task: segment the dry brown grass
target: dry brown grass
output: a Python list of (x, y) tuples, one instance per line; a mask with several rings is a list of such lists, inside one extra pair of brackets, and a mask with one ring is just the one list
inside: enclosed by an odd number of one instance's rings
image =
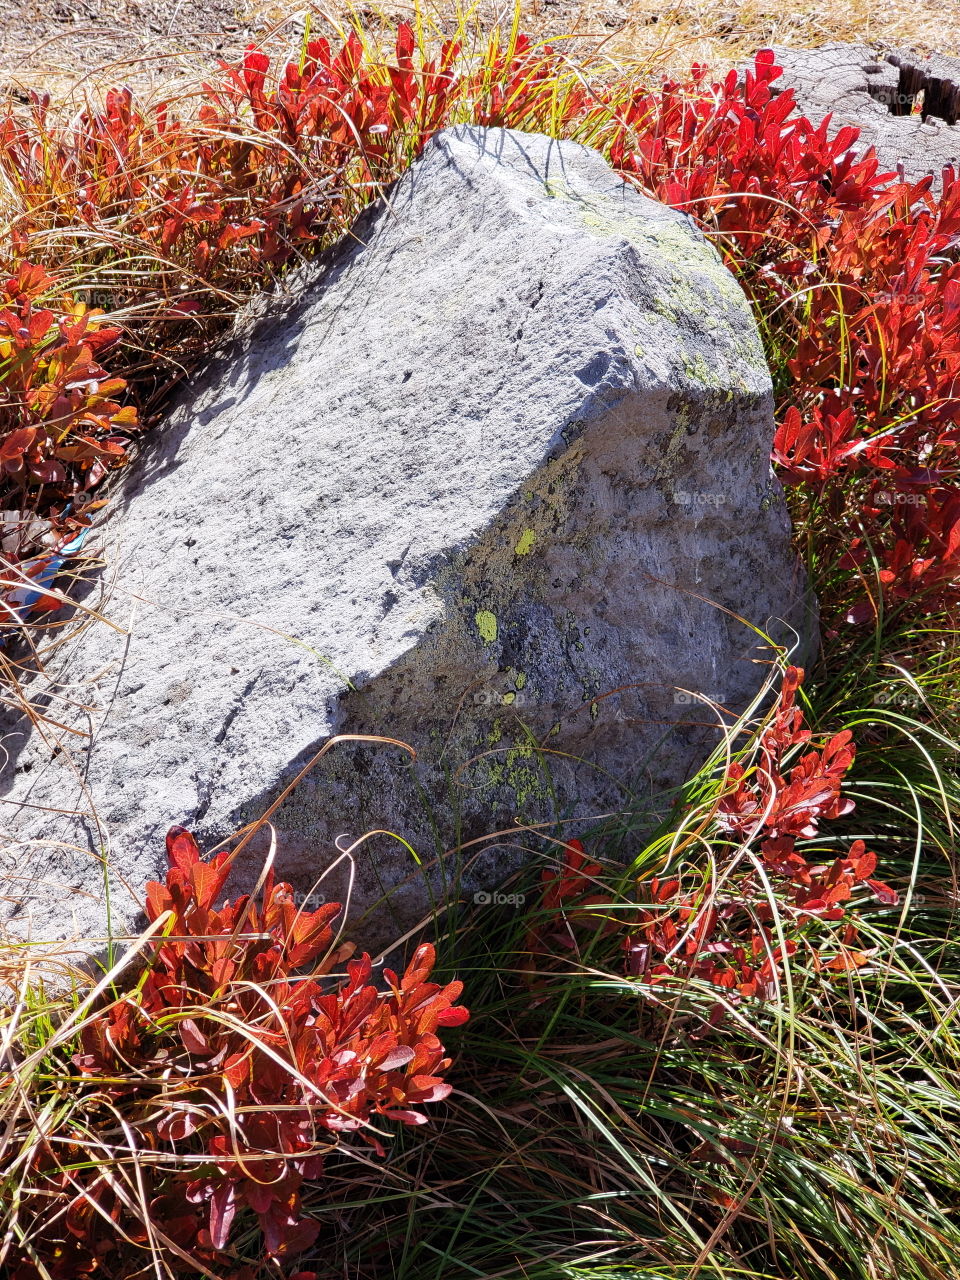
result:
[(666, 6), (653, 0), (635, 0), (629, 7), (629, 22), (611, 43), (611, 50), (620, 55), (647, 56), (662, 48), (670, 71), (683, 71), (695, 60), (722, 68), (751, 55), (758, 48), (771, 43), (807, 48), (831, 41), (843, 41), (912, 46), (924, 52), (960, 53), (960, 6), (938, 3), (934, 0), (910, 0), (904, 4), (866, 0), (731, 0), (686, 0)]
[[(308, 10), (314, 32), (346, 19), (353, 8), (366, 26), (374, 27), (414, 13), (410, 0), (330, 0), (329, 4), (281, 0), (31, 0), (0, 0), (0, 92), (19, 92), (40, 85), (53, 91), (108, 79), (176, 93), (176, 85), (190, 83), (217, 56), (234, 56), (250, 41), (280, 50), (299, 39)], [(656, 0), (521, 0), (522, 26), (533, 35), (602, 45), (613, 58), (638, 59), (665, 73), (683, 74), (695, 60), (723, 70), (770, 42), (809, 47), (833, 40), (912, 46), (922, 51), (960, 54), (960, 6), (936, 0), (910, 0), (904, 4), (873, 0), (680, 0), (666, 4)], [(513, 1), (480, 0), (474, 7), (482, 29), (510, 19)], [(424, 0), (421, 7), (441, 29), (454, 23), (454, 4), (447, 0)]]

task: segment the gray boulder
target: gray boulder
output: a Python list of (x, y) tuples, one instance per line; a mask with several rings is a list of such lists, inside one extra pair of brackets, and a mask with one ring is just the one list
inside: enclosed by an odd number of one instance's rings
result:
[[(308, 905), (349, 895), (354, 934), (374, 948), (425, 917), (435, 894), (488, 891), (537, 844), (517, 823), (572, 836), (603, 813), (636, 812), (683, 779), (717, 737), (718, 714), (691, 696), (700, 691), (734, 715), (756, 695), (774, 656), (755, 627), (786, 641), (813, 634), (780, 489), (771, 474), (772, 386), (751, 312), (735, 280), (691, 221), (624, 186), (594, 150), (536, 135), (465, 127), (442, 133), (332, 256), (254, 318), (181, 400), (130, 474), (100, 533), (107, 570), (90, 600), (113, 625), (94, 619), (31, 685), (51, 721), (40, 735), (21, 722), (5, 726), (3, 875), (9, 927), (43, 937), (104, 934), (106, 862), (113, 929), (134, 928), (143, 881), (163, 869), (163, 834), (172, 822), (190, 826), (208, 846), (258, 818), (332, 734), (382, 734), (414, 746), (415, 763), (397, 746), (349, 740), (330, 750), (274, 813), (278, 867)], [(268, 842), (261, 828), (238, 860), (238, 885), (249, 882)], [(374, 830), (322, 882), (316, 879), (354, 841)]]
[[(812, 49), (794, 49), (783, 46), (770, 46), (784, 74), (770, 85), (775, 94), (792, 88), (801, 113), (818, 125), (827, 114), (831, 114), (830, 137), (850, 124), (861, 130), (856, 149), (861, 152), (873, 145), (882, 171), (896, 172), (899, 168), (907, 180), (916, 181), (929, 174), (934, 176), (935, 191), (940, 189), (942, 168), (960, 164), (960, 60), (937, 56), (923, 57), (910, 51), (889, 49), (879, 52), (868, 45), (834, 42)], [(913, 111), (922, 92), (921, 110)]]

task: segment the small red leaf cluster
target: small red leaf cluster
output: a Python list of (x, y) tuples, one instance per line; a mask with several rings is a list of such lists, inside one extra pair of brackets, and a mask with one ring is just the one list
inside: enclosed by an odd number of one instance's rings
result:
[(853, 624), (876, 620), (882, 607), (917, 614), (938, 613), (960, 603), (960, 504), (956, 485), (960, 411), (960, 267), (954, 251), (960, 235), (960, 175), (947, 168), (937, 197), (930, 177), (910, 184), (880, 172), (873, 150), (855, 151), (859, 132), (847, 126), (829, 138), (827, 120), (816, 126), (796, 111), (792, 90), (776, 95), (770, 86), (782, 74), (769, 50), (758, 53), (752, 70), (708, 87), (701, 67), (688, 84), (666, 83), (659, 94), (638, 95), (623, 118), (624, 127), (610, 151), (619, 170), (665, 201), (693, 214), (716, 241), (761, 315), (777, 315), (773, 355), (783, 361), (778, 398), (781, 418), (772, 455), (786, 484), (799, 487), (808, 504), (805, 515), (823, 511), (817, 535), (847, 579), (839, 600), (826, 602)]
[[(544, 872), (541, 908), (546, 920), (530, 931), (526, 946), (533, 955), (578, 947), (586, 933), (620, 937), (627, 974), (653, 987), (696, 980), (724, 989), (727, 1005), (745, 999), (770, 1000), (780, 991), (784, 964), (805, 942), (814, 966), (836, 971), (865, 965), (870, 954), (858, 948), (856, 925), (846, 917), (856, 891), (865, 889), (886, 905), (896, 905), (897, 893), (873, 877), (877, 860), (861, 840), (855, 840), (846, 854), (826, 860), (797, 844), (817, 837), (820, 822), (848, 814), (854, 803), (841, 795), (842, 783), (855, 758), (850, 733), (844, 730), (816, 748), (795, 700), (804, 672), (787, 668), (775, 713), (758, 736), (756, 758), (749, 768), (736, 760), (729, 764), (714, 815), (714, 870), (706, 883), (701, 873), (638, 882), (635, 908), (610, 910), (614, 901), (603, 891), (599, 864), (589, 862), (579, 840), (568, 843), (560, 870)], [(719, 1022), (726, 1008), (718, 1002), (710, 1017)], [(826, 933), (824, 923), (843, 926)]]
[(103, 324), (98, 314), (66, 295), (56, 296), (57, 281), (39, 266), (21, 261), (15, 275), (0, 283), (0, 473), (22, 489), (41, 484), (64, 484), (69, 467), (75, 479), (74, 489), (92, 490), (110, 467), (124, 461), (129, 433), (138, 427), (135, 409), (121, 406), (117, 398), (127, 385), (122, 378), (110, 377), (98, 361), (120, 337), (120, 329)]
[[(239, 1212), (258, 1221), (267, 1254), (280, 1262), (314, 1244), (320, 1226), (301, 1209), (302, 1184), (322, 1178), (329, 1154), (350, 1134), (384, 1156), (377, 1122), (427, 1123), (422, 1107), (446, 1098), (452, 1087), (442, 1079), (450, 1064), (437, 1033), (467, 1020), (467, 1010), (456, 1003), (463, 984), (429, 982), (435, 954), (431, 945), (419, 946), (402, 977), (384, 969), (384, 990), (373, 985), (369, 956), (347, 962), (345, 979), (324, 978), (353, 952), (352, 944), (336, 946), (331, 924), (341, 907), (329, 903), (310, 913), (297, 908), (291, 888), (267, 874), (259, 903), (246, 896), (214, 908), (232, 866), (226, 850), (205, 861), (189, 833), (175, 826), (166, 839), (170, 866), (165, 882), (147, 888), (147, 913), (152, 922), (166, 917), (150, 963), (140, 980), (85, 1023), (73, 1061), (76, 1090), (94, 1141), (87, 1139), (74, 1107), (65, 1131), (51, 1133), (34, 1160), (22, 1192), (31, 1247), (55, 1280), (91, 1274), (142, 1275), (151, 1241), (235, 1280), (247, 1275), (230, 1250), (231, 1229)], [(10, 1274), (18, 1280), (43, 1274), (27, 1259)], [(132, 1188), (124, 1178), (124, 1162), (138, 1168), (139, 1185)], [(148, 1223), (136, 1204), (148, 1205)]]
[(562, 846), (562, 860), (557, 870), (547, 869), (541, 873), (540, 909), (537, 920), (528, 931), (524, 947), (527, 957), (525, 967), (529, 973), (534, 970), (534, 957), (576, 948), (578, 943), (578, 930), (583, 927), (603, 928), (601, 910), (610, 904), (610, 898), (603, 885), (601, 865), (587, 858), (582, 840), (572, 838)]
[[(0, 565), (0, 632), (31, 616), (61, 607), (59, 598), (42, 590), (31, 592), (30, 581), (49, 582), (56, 568), (47, 571), (59, 547), (71, 541), (89, 520), (86, 513), (102, 503), (93, 501), (93, 492), (108, 471), (126, 463), (129, 443), (140, 427), (135, 407), (121, 404), (127, 381), (108, 373), (101, 362), (119, 340), (121, 329), (105, 324), (101, 314), (60, 291), (56, 278), (37, 265), (20, 260), (14, 275), (0, 282), (0, 501), (5, 509)], [(36, 519), (37, 490), (46, 495), (43, 507), (47, 519)]]

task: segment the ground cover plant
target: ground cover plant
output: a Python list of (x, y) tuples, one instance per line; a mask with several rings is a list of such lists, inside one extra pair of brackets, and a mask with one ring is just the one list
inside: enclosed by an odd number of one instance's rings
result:
[[(55, 553), (83, 529), (176, 383), (220, 335), (235, 305), (332, 241), (441, 126), (462, 120), (544, 130), (597, 144), (630, 182), (698, 219), (752, 299), (775, 377), (778, 424), (772, 459), (789, 493), (799, 545), (821, 602), (824, 647), (813, 672), (771, 671), (775, 706), (748, 714), (682, 793), (661, 830), (640, 835), (627, 815), (576, 844), (559, 837), (539, 850), (544, 880), (524, 883), (525, 909), (449, 916), (437, 968), (465, 981), (473, 1018), (457, 1035), (455, 1068), (411, 1013), (411, 991), (456, 1023), (453, 986), (427, 987), (428, 953), (378, 997), (361, 961), (334, 994), (330, 920), (294, 910), (270, 879), (259, 905), (215, 909), (221, 863), (199, 861), (186, 835), (174, 835), (170, 885), (152, 890), (151, 913), (175, 912), (148, 977), (115, 975), (79, 1018), (14, 1008), (3, 1035), (16, 1065), (0, 1086), (5, 1115), (6, 1263), (12, 1275), (177, 1274), (188, 1261), (208, 1275), (529, 1276), (948, 1278), (960, 1256), (960, 1054), (953, 1029), (960, 989), (953, 935), (958, 680), (955, 637), (960, 529), (956, 458), (960, 359), (960, 177), (905, 185), (857, 150), (852, 129), (831, 138), (771, 91), (777, 68), (762, 52), (746, 76), (651, 85), (641, 75), (496, 32), (478, 49), (403, 24), (387, 48), (355, 32), (337, 46), (310, 38), (280, 67), (255, 50), (211, 79), (198, 111), (142, 106), (121, 90), (69, 120), (40, 100), (0, 124), (0, 176), (9, 221), (0, 350), (8, 635), (19, 636), (21, 616), (56, 618), (62, 594), (45, 576)], [(360, 1141), (381, 1114), (393, 1119), (389, 1161), (328, 1152), (326, 1137), (348, 1117)], [(360, 1029), (372, 1070), (359, 1090), (332, 1022), (355, 1006), (379, 1023)], [(425, 1101), (434, 1123), (413, 1129), (411, 1107)], [(118, 1150), (103, 1147), (101, 1117), (110, 1114)], [(251, 1177), (248, 1146), (273, 1165)], [(300, 983), (292, 971), (313, 961), (318, 971)], [(276, 1121), (279, 1096), (296, 1121)]]
[[(267, 1257), (281, 1263), (313, 1244), (321, 1224), (301, 1211), (303, 1181), (321, 1179), (338, 1135), (357, 1135), (382, 1157), (382, 1124), (426, 1124), (423, 1106), (444, 1099), (453, 1087), (442, 1079), (450, 1065), (436, 1031), (465, 1022), (467, 1010), (456, 1003), (461, 983), (428, 983), (435, 956), (430, 943), (419, 946), (401, 977), (385, 970), (386, 991), (372, 986), (370, 956), (351, 960), (352, 944), (337, 944), (331, 925), (341, 906), (327, 903), (311, 913), (297, 908), (292, 890), (267, 869), (258, 903), (248, 895), (215, 908), (233, 862), (228, 849), (205, 861), (189, 833), (175, 826), (167, 837), (169, 868), (165, 884), (147, 885), (147, 914), (157, 941), (138, 976), (80, 1019), (83, 1004), (51, 1035), (27, 1014), (4, 1084), (8, 1155), (2, 1172), (8, 1217), (4, 1248), (10, 1276), (142, 1275), (158, 1252), (199, 1271), (215, 1265), (218, 1275), (247, 1276), (243, 1266), (222, 1266), (236, 1221), (246, 1213), (258, 1223)], [(339, 982), (322, 981), (345, 963)], [(37, 1111), (54, 1111), (42, 1124)]]

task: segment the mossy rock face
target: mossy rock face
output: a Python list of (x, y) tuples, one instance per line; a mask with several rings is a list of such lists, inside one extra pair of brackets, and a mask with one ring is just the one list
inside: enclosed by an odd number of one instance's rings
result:
[(686, 691), (699, 691), (736, 712), (754, 695), (766, 670), (756, 628), (784, 637), (783, 619), (810, 637), (784, 502), (768, 465), (773, 428), (770, 380), (749, 306), (716, 253), (689, 220), (624, 186), (595, 151), (532, 134), (465, 128), (442, 133), (321, 269), (298, 281), (294, 300), (249, 323), (177, 409), (127, 484), (120, 512), (103, 529), (114, 594), (106, 610), (129, 635), (94, 624), (50, 677), (50, 715), (68, 728), (85, 728), (76, 705), (93, 706), (94, 745), (67, 733), (60, 754), (33, 736), (8, 737), (6, 868), (34, 916), (34, 937), (74, 929), (62, 893), (75, 883), (76, 926), (91, 935), (105, 930), (101, 867), (83, 850), (105, 845), (111, 860), (113, 925), (135, 921), (134, 891), (162, 868), (162, 833), (175, 821), (216, 842), (261, 814), (331, 734), (387, 734), (415, 747), (415, 764), (394, 746), (350, 741), (329, 752), (275, 813), (278, 871), (305, 895), (341, 899), (351, 886), (347, 859), (318, 887), (313, 882), (344, 845), (379, 830), (354, 850), (351, 910), (362, 942), (375, 946), (421, 919), (459, 876), (467, 893), (490, 888), (531, 842), (483, 834), (563, 819), (568, 836), (597, 815), (630, 808), (683, 778), (712, 742)]

